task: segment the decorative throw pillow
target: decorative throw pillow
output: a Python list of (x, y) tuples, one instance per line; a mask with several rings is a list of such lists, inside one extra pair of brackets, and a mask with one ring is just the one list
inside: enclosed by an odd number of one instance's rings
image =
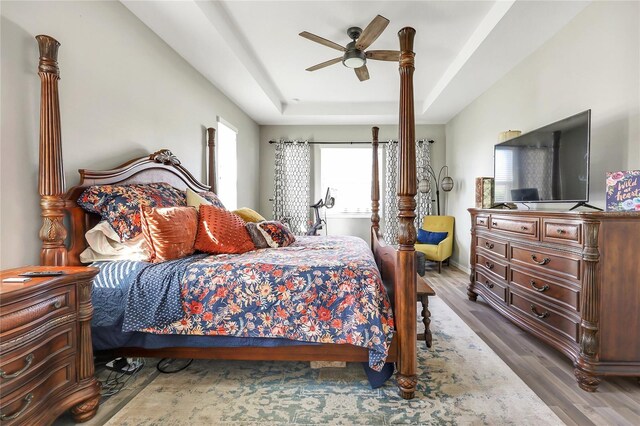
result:
[(209, 205), (213, 205), (222, 209), (226, 209), (215, 193), (209, 191), (205, 191), (197, 193), (187, 187), (186, 194), (186, 201), (188, 206), (195, 207), (198, 211), (201, 204)]
[(209, 205), (201, 204), (199, 212), (199, 220), (195, 246), (196, 250), (214, 254), (238, 254), (256, 249), (251, 239), (244, 222), (240, 217), (224, 209)]
[(108, 222), (103, 220), (85, 233), (85, 239), (87, 242), (88, 246), (80, 255), (80, 262), (87, 263), (103, 261), (129, 260), (134, 261), (148, 261), (150, 257), (148, 246), (142, 234), (139, 235), (124, 242), (120, 242), (120, 238)]
[(284, 224), (278, 221), (265, 221), (257, 224), (257, 229), (261, 232), (267, 243), (271, 248), (285, 247), (295, 242), (295, 236)]
[(113, 227), (121, 241), (126, 241), (140, 234), (141, 229), (140, 206), (155, 207), (186, 206), (186, 200), (184, 192), (173, 187), (167, 183), (151, 183), (147, 184), (105, 185), (88, 187), (81, 195), (77, 202), (79, 206), (92, 213), (97, 213)]
[(425, 244), (437, 245), (448, 237), (448, 232), (437, 232), (427, 231), (419, 228), (417, 238), (418, 243)]
[(251, 209), (246, 207), (242, 207), (242, 208), (232, 211), (239, 216), (247, 223), (253, 222), (255, 223), (267, 220), (257, 212)]
[(194, 207), (174, 207), (152, 208), (143, 206), (141, 210), (142, 232), (149, 248), (151, 262), (156, 263), (181, 258), (190, 255), (195, 251), (194, 247), (198, 223), (198, 214)]
[(262, 248), (266, 248), (270, 247), (262, 233), (258, 228), (258, 223), (252, 222), (247, 222), (245, 226), (250, 236), (250, 237), (256, 248), (260, 249)]

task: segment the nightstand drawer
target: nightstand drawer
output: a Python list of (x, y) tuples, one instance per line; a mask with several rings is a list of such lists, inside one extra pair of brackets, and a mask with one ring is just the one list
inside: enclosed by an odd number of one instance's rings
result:
[[(60, 392), (64, 388), (68, 388), (75, 380), (75, 366), (74, 357), (68, 357), (61, 363), (48, 365), (45, 373), (37, 376), (20, 388), (10, 393), (3, 393), (0, 402), (0, 418), (3, 426), (11, 424), (39, 424), (38, 420), (34, 418), (30, 419), (28, 418), (41, 415), (35, 411), (38, 407), (47, 402), (47, 397), (52, 394)], [(23, 423), (27, 419), (28, 423)]]
[[(66, 324), (48, 331), (44, 334), (39, 334), (35, 343), (20, 346), (12, 350), (0, 352), (0, 385), (4, 394), (23, 384), (44, 370), (52, 363), (73, 354), (75, 350), (75, 324)], [(13, 342), (2, 341), (0, 348)]]
[(19, 333), (22, 329), (31, 328), (41, 323), (52, 321), (58, 317), (75, 313), (76, 307), (75, 294), (75, 290), (74, 286), (65, 286), (46, 293), (12, 303), (4, 306), (0, 315), (0, 333), (3, 341), (9, 338), (9, 334)]

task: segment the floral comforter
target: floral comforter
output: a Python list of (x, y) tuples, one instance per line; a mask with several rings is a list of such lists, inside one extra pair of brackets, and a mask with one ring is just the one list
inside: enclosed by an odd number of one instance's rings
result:
[(238, 255), (217, 255), (198, 260), (190, 264), (182, 280), (181, 291), (186, 317), (163, 327), (150, 327), (139, 331), (161, 334), (180, 334), (283, 338), (308, 342), (348, 344), (369, 348), (369, 366), (379, 372), (386, 358), (393, 331), (393, 319), (389, 301), (369, 247), (362, 239), (343, 236), (325, 237), (298, 237), (295, 243), (288, 247), (273, 249), (262, 249)]

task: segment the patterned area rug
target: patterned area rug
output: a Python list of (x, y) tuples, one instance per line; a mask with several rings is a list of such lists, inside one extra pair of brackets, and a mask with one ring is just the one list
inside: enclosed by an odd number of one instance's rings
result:
[(212, 361), (195, 361), (187, 369), (175, 374), (160, 374), (134, 398), (111, 418), (107, 425), (250, 425), (257, 424), (284, 425), (366, 424), (371, 425), (405, 424), (526, 424), (563, 425), (561, 421), (483, 341), (438, 297), (430, 298), (432, 315), (433, 347), (428, 351), (423, 342), (418, 342), (419, 382), (416, 398), (408, 402), (398, 397), (396, 385), (390, 381), (380, 389), (371, 390), (361, 364), (347, 364), (346, 368), (311, 369), (308, 363)]

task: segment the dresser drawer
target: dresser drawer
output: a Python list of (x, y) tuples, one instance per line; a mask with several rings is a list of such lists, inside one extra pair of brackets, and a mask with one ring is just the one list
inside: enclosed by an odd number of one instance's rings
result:
[(543, 218), (542, 227), (543, 225), (542, 240), (548, 242), (571, 243), (575, 245), (582, 245), (582, 226), (580, 222), (573, 222), (571, 221)]
[(68, 388), (75, 380), (75, 364), (73, 356), (65, 359), (62, 363), (54, 364), (49, 364), (45, 374), (41, 374), (37, 376), (20, 388), (12, 392), (5, 393), (4, 390), (0, 402), (0, 413), (2, 420), (2, 426), (21, 423), (28, 419), (27, 424), (39, 424), (36, 418), (27, 419), (30, 417), (42, 414), (37, 412), (38, 408), (46, 403), (48, 396), (61, 391), (64, 388)]
[(506, 302), (506, 286), (498, 281), (488, 277), (488, 274), (485, 275), (482, 271), (476, 271), (476, 285), (487, 289), (496, 296), (503, 302)]
[(490, 221), (490, 229), (494, 231), (507, 233), (510, 234), (516, 234), (533, 239), (539, 239), (539, 229), (538, 224), (539, 222), (537, 218), (517, 217), (507, 217), (493, 216), (492, 214)]
[(507, 253), (507, 243), (502, 242), (478, 236), (477, 239), (477, 247), (490, 251), (496, 255), (506, 259)]
[(493, 276), (506, 280), (507, 278), (507, 266), (505, 263), (497, 261), (478, 253), (476, 256), (476, 264), (481, 266), (488, 272)]
[(579, 311), (580, 291), (576, 285), (565, 283), (561, 283), (552, 279), (543, 278), (539, 276), (534, 276), (528, 273), (520, 271), (512, 267), (510, 270), (510, 285), (519, 287), (525, 291), (548, 298), (553, 302), (560, 304), (577, 312)]
[[(53, 362), (66, 357), (74, 353), (76, 340), (75, 333), (75, 324), (72, 323), (57, 327), (43, 334), (39, 334), (36, 341), (30, 344), (20, 346), (12, 350), (0, 352), (0, 384), (4, 394), (23, 384), (42, 371)], [(0, 345), (0, 349), (9, 342), (3, 341)]]
[(476, 226), (486, 228), (490, 227), (489, 226), (489, 216), (487, 215), (480, 215), (476, 216)]
[(520, 246), (512, 244), (510, 248), (510, 256), (511, 260), (514, 264), (518, 264), (535, 267), (542, 271), (556, 273), (571, 279), (580, 280), (580, 265), (581, 259), (576, 255), (572, 255), (566, 252), (561, 252), (549, 249), (543, 249), (524, 246)]
[(579, 324), (580, 319), (565, 310), (558, 308), (553, 308), (525, 294), (522, 294), (513, 288), (509, 293), (509, 304), (511, 307), (525, 316), (544, 326), (555, 333), (576, 343), (578, 342)]
[(31, 298), (21, 300), (4, 306), (0, 315), (0, 334), (3, 340), (8, 339), (9, 334), (14, 334), (19, 333), (27, 328), (32, 328), (38, 324), (51, 321), (58, 317), (74, 313), (76, 309), (75, 292), (75, 288), (72, 284), (71, 286), (61, 287), (41, 295), (37, 295)]

